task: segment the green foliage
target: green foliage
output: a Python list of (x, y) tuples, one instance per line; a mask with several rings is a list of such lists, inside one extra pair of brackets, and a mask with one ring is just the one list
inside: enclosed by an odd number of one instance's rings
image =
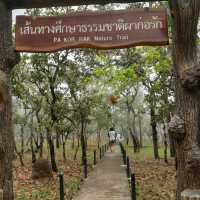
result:
[(36, 200), (38, 199), (42, 199), (47, 198), (49, 194), (48, 193), (47, 191), (33, 191), (32, 194), (32, 198)]
[(79, 189), (80, 191), (80, 184), (81, 184), (79, 179), (74, 178), (72, 179), (64, 185), (73, 193), (76, 193)]
[(29, 200), (28, 196), (27, 198), (25, 194), (21, 194), (23, 195), (19, 195), (16, 199), (17, 200)]

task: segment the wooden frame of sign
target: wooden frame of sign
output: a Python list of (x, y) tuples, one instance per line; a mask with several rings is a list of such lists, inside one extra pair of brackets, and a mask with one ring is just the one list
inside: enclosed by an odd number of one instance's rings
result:
[(123, 48), (142, 45), (142, 46), (149, 45), (153, 46), (158, 45), (168, 45), (168, 32), (167, 15), (165, 9), (135, 9), (133, 10), (126, 10), (102, 12), (93, 12), (75, 13), (65, 16), (38, 17), (22, 16), (17, 16), (16, 31), (16, 50), (26, 52), (51, 52), (65, 49), (80, 48), (112, 49), (119, 48)]

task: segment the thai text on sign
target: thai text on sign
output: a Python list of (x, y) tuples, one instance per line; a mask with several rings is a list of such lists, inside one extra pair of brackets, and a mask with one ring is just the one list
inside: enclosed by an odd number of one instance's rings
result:
[(139, 9), (135, 10), (129, 11), (115, 11), (99, 13), (93, 13), (89, 12), (78, 14), (74, 14), (66, 16), (42, 17), (18, 16), (16, 22), (16, 51), (35, 52), (48, 52), (72, 48), (92, 48), (103, 49), (122, 48), (140, 45), (164, 45), (168, 44), (168, 37), (167, 18), (165, 10), (150, 10), (146, 11)]

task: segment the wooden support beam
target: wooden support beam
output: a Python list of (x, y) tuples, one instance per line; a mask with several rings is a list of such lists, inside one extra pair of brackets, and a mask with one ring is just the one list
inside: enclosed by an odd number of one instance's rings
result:
[(200, 190), (186, 190), (182, 192), (181, 195), (181, 200), (200, 200)]
[(128, 3), (145, 2), (164, 1), (168, 1), (166, 0), (2, 0), (12, 9), (17, 9), (36, 8), (52, 7), (61, 6), (69, 6), (88, 5), (97, 4), (104, 5), (110, 3)]

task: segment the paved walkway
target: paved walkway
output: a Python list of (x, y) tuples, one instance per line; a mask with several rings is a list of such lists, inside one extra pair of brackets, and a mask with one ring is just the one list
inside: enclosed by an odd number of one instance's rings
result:
[(74, 200), (131, 200), (130, 195), (128, 183), (126, 176), (125, 166), (124, 168), (122, 165), (122, 158), (120, 150), (121, 149), (117, 146), (116, 145), (114, 152), (107, 152), (105, 156), (97, 165), (94, 170), (85, 181), (81, 188), (80, 192), (79, 192), (77, 197), (74, 198)]

